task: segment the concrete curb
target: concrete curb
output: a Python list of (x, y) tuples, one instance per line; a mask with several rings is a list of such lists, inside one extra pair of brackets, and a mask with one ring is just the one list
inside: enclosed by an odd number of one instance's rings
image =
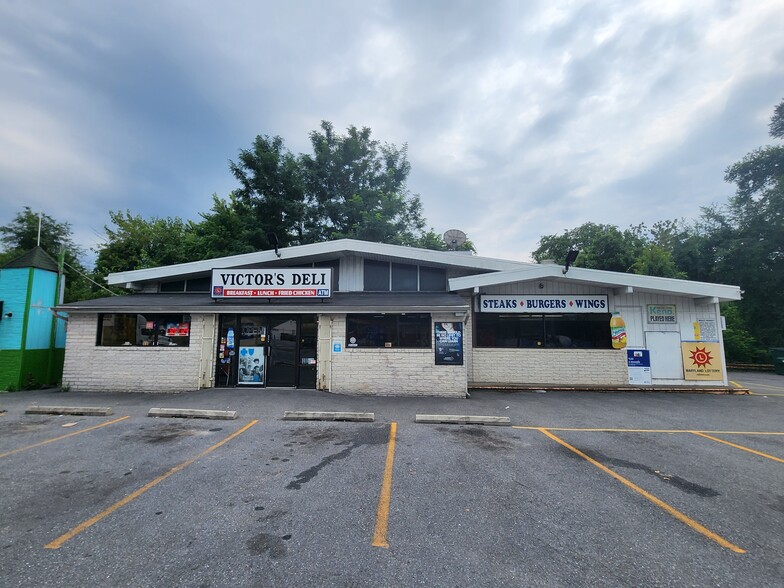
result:
[(477, 424), (484, 425), (507, 426), (511, 425), (509, 417), (487, 416), (455, 415), (431, 415), (417, 414), (415, 417), (415, 423), (432, 424)]
[(613, 387), (601, 386), (577, 386), (531, 385), (497, 384), (472, 384), (467, 387), (470, 392), (492, 391), (503, 392), (533, 392), (537, 393), (560, 392), (590, 392), (607, 393), (628, 392), (690, 394), (735, 395), (745, 395), (750, 393), (750, 389), (744, 388), (716, 387), (677, 387), (655, 386), (617, 386)]
[(106, 407), (75, 407), (53, 406), (31, 406), (25, 410), (25, 414), (39, 414), (62, 415), (85, 416), (108, 416), (113, 414), (113, 409)]
[(347, 412), (311, 411), (284, 411), (283, 420), (314, 420), (337, 421), (368, 422), (375, 422), (375, 417), (374, 413)]
[(162, 408), (151, 408), (148, 413), (148, 417), (188, 418), (196, 418), (220, 420), (233, 420), (237, 419), (237, 411), (231, 411), (200, 409), (184, 409)]

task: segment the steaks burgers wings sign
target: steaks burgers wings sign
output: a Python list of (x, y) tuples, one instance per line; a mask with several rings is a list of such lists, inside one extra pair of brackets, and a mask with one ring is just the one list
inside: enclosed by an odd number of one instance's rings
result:
[(479, 302), (480, 312), (497, 313), (607, 313), (609, 309), (607, 295), (588, 295), (584, 296), (566, 295), (535, 296), (531, 295), (482, 295)]
[(312, 268), (290, 269), (274, 268), (276, 269), (213, 269), (212, 276), (211, 294), (213, 299), (242, 298), (329, 298), (331, 294), (331, 268)]

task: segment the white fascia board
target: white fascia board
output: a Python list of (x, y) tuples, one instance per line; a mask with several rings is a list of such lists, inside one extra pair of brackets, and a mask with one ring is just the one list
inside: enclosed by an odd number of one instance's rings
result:
[(449, 279), (449, 289), (453, 291), (517, 282), (550, 278), (609, 287), (629, 287), (641, 291), (668, 293), (693, 297), (715, 297), (722, 301), (741, 300), (740, 286), (707, 283), (676, 279), (571, 267), (565, 275), (561, 266), (546, 264), (523, 269)]
[(296, 260), (313, 256), (343, 253), (369, 254), (417, 262), (423, 262), (481, 270), (500, 271), (514, 269), (523, 266), (534, 266), (538, 265), (524, 262), (504, 260), (403, 246), (368, 242), (350, 239), (344, 239), (320, 243), (296, 246), (280, 249), (280, 258), (271, 250), (186, 263), (109, 274), (106, 279), (108, 284), (117, 285), (163, 279), (202, 273), (218, 268), (237, 268), (277, 261)]

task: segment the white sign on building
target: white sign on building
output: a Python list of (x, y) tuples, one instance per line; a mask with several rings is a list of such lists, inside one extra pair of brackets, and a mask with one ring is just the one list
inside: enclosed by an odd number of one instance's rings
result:
[(479, 303), (479, 311), (491, 313), (604, 313), (609, 312), (608, 297), (604, 295), (481, 295)]
[(332, 268), (276, 269), (213, 269), (212, 274), (211, 294), (213, 299), (232, 298), (330, 298), (331, 292)]
[(658, 304), (656, 305), (647, 305), (647, 314), (648, 318), (647, 322), (650, 324), (673, 324), (677, 323), (677, 318), (676, 305), (672, 304)]

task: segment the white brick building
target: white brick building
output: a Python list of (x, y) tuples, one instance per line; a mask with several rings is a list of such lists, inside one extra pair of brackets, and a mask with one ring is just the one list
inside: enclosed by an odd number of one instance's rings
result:
[[(345, 394), (464, 396), (471, 385), (582, 385), (615, 387), (628, 384), (712, 386), (727, 385), (718, 302), (740, 299), (739, 287), (592, 270), (485, 258), (457, 252), (443, 252), (350, 240), (342, 240), (270, 251), (109, 275), (108, 283), (128, 288), (131, 294), (63, 305), (69, 316), (63, 384), (75, 390), (167, 392), (233, 386), (312, 388)], [(614, 316), (616, 348), (611, 338), (611, 320)]]

